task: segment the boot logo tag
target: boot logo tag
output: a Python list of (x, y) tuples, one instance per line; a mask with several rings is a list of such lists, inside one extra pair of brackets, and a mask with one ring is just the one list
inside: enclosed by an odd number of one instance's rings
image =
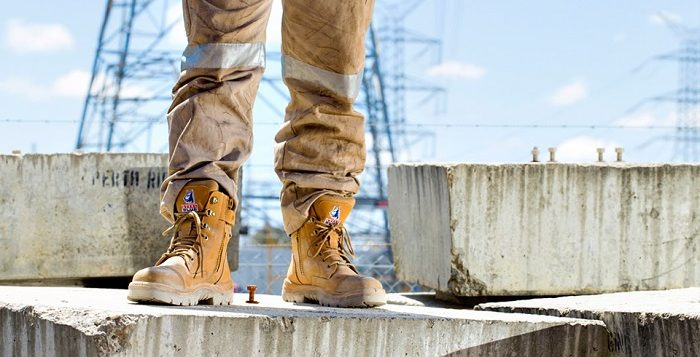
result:
[(332, 210), (330, 211), (329, 216), (324, 222), (326, 225), (330, 225), (334, 226), (339, 224), (340, 222), (340, 210), (338, 206), (334, 206)]
[(181, 207), (181, 210), (183, 213), (188, 212), (194, 211), (198, 211), (198, 206), (195, 200), (194, 194), (193, 190), (188, 190), (185, 194), (184, 198), (183, 199), (184, 203)]

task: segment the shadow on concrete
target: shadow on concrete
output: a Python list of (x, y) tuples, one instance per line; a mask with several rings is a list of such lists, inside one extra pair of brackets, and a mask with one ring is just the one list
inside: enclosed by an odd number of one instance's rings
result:
[(576, 341), (571, 345), (572, 336), (579, 335), (573, 326), (563, 325), (514, 336), (457, 351), (444, 355), (449, 357), (494, 356), (609, 356), (608, 344), (599, 342), (607, 340), (602, 336), (597, 336), (600, 338)]
[[(555, 295), (548, 295), (508, 296), (457, 296), (437, 291), (432, 296), (433, 301), (440, 301), (454, 308), (472, 309), (479, 304), (495, 302), (502, 302), (526, 300), (532, 299), (551, 298), (562, 297)], [(426, 302), (430, 297), (419, 297), (416, 299), (425, 299)]]
[(92, 288), (115, 289), (127, 289), (128, 285), (131, 281), (132, 277), (130, 276), (123, 276), (121, 277), (107, 277), (89, 278), (81, 279), (81, 285), (86, 288)]

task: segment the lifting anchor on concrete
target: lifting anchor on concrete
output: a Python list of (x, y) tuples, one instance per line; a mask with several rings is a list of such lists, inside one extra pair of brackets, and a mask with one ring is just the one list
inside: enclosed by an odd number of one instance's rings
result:
[(556, 148), (554, 147), (549, 147), (548, 150), (550, 155), (549, 162), (556, 162), (555, 156), (556, 150)]
[(534, 146), (531, 152), (532, 156), (532, 162), (539, 162), (538, 155), (539, 155), (539, 151), (538, 147)]

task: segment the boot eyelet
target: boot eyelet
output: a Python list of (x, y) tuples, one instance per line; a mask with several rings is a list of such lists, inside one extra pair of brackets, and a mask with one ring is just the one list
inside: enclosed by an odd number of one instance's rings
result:
[(204, 240), (208, 240), (208, 236), (205, 235), (204, 238)]
[(215, 216), (215, 212), (210, 209), (207, 209), (206, 212), (207, 216)]
[(213, 204), (214, 204), (218, 203), (218, 199), (216, 197), (212, 197), (211, 202)]

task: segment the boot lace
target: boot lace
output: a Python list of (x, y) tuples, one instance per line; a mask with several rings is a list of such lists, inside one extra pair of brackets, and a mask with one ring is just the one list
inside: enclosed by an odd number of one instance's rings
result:
[[(170, 245), (166, 253), (163, 254), (156, 265), (159, 265), (170, 257), (179, 256), (183, 257), (186, 267), (190, 269), (189, 263), (195, 260), (195, 256), (198, 260), (198, 269), (194, 273), (195, 277), (198, 272), (202, 275), (204, 274), (203, 265), (204, 253), (201, 241), (202, 236), (201, 231), (203, 226), (200, 218), (197, 212), (194, 211), (186, 213), (175, 213), (176, 219), (172, 226), (167, 229), (163, 232), (163, 237), (172, 234)], [(195, 227), (196, 234), (184, 235), (180, 235), (180, 227), (185, 224), (189, 224)]]
[[(312, 245), (307, 253), (308, 256), (313, 258), (319, 256), (321, 257), (322, 261), (327, 263), (328, 267), (335, 267), (331, 276), (335, 274), (340, 266), (347, 266), (357, 273), (357, 269), (351, 261), (351, 257), (355, 256), (354, 248), (352, 246), (349, 233), (343, 225), (328, 225), (313, 217), (310, 218), (315, 225), (313, 233), (318, 239)], [(332, 237), (335, 232), (338, 238), (338, 247), (333, 247), (331, 243)]]

